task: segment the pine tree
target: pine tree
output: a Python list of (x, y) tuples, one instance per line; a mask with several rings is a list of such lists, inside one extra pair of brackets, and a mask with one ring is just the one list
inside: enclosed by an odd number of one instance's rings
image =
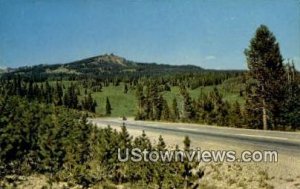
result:
[(230, 111), (230, 116), (229, 116), (230, 121), (228, 122), (230, 122), (230, 126), (241, 127), (243, 126), (243, 119), (244, 119), (241, 111), (241, 107), (239, 103), (237, 102), (239, 101), (235, 101), (235, 102), (232, 107)]
[[(155, 168), (155, 174), (154, 176), (159, 189), (163, 188), (164, 180), (166, 179), (168, 168), (166, 162), (162, 162), (154, 166)], [(160, 151), (165, 151), (166, 149), (166, 145), (161, 135), (160, 135), (158, 140), (157, 149), (160, 153)]]
[(30, 80), (28, 86), (27, 95), (26, 95), (29, 100), (33, 100), (35, 95), (34, 93), (33, 86), (33, 82), (34, 81)]
[(85, 110), (95, 113), (95, 110), (97, 105), (96, 101), (92, 98), (92, 96), (90, 92), (87, 97), (85, 96), (82, 102), (82, 108)]
[(70, 97), (71, 103), (71, 107), (69, 108), (77, 109), (78, 105), (78, 99), (75, 86), (76, 85), (72, 84), (71, 85), (68, 92), (69, 92), (69, 94), (71, 98)]
[(297, 72), (295, 68), (294, 63), (290, 64), (287, 64), (287, 69), (286, 67), (287, 73), (287, 80), (288, 84), (286, 86), (286, 97), (284, 111), (283, 113), (284, 125), (290, 126), (292, 130), (300, 129), (300, 76), (299, 72)]
[(71, 107), (70, 97), (68, 92), (66, 92), (65, 94), (64, 92), (63, 101), (63, 105), (66, 107)]
[(144, 130), (142, 131), (142, 135), (135, 138), (134, 142), (134, 146), (137, 148), (140, 148), (142, 150), (146, 149), (147, 150), (151, 150), (152, 148), (152, 146), (150, 140), (147, 136)]
[(69, 108), (75, 109), (78, 108), (78, 98), (75, 90), (75, 86), (72, 82), (71, 84), (67, 89), (66, 93), (64, 95), (64, 106), (68, 107)]
[(227, 126), (229, 121), (228, 119), (229, 119), (228, 117), (230, 106), (228, 102), (224, 102), (224, 101), (221, 94), (219, 92), (217, 88), (215, 87), (211, 93), (210, 92), (209, 96), (214, 105), (213, 107), (214, 107), (211, 118), (213, 118), (213, 122), (218, 125), (223, 126)]
[(172, 102), (173, 116), (174, 120), (176, 120), (180, 119), (179, 111), (177, 101), (175, 97)]
[[(49, 172), (52, 174), (60, 170), (61, 169), (64, 162), (65, 157), (66, 153), (66, 148), (62, 148), (63, 144), (63, 142), (62, 138), (65, 137), (62, 133), (67, 132), (62, 126), (61, 128), (58, 120), (57, 115), (52, 115), (48, 117), (45, 117), (39, 128), (39, 138), (38, 142), (39, 148), (39, 158), (41, 159), (40, 166), (43, 171)], [(67, 125), (69, 123), (63, 122)]]
[(158, 141), (157, 147), (158, 151), (165, 151), (166, 147), (166, 143), (165, 143), (163, 138), (160, 134)]
[(181, 87), (181, 95), (182, 95), (184, 99), (183, 106), (183, 115), (182, 117), (184, 121), (193, 121), (195, 119), (196, 113), (194, 108), (192, 99), (187, 91), (185, 87)]
[(147, 119), (152, 119), (150, 120), (154, 119), (153, 105), (153, 103), (151, 95), (151, 89), (149, 85), (148, 85), (146, 89), (146, 92), (144, 101), (143, 112), (146, 120)]
[(136, 88), (136, 95), (138, 103), (138, 111), (136, 116), (135, 119), (140, 120), (144, 120), (145, 118), (144, 105), (145, 107), (145, 98), (143, 90), (143, 86), (139, 84), (138, 84)]
[(170, 111), (167, 101), (163, 99), (163, 103), (162, 118), (164, 120), (170, 120)]
[(124, 89), (124, 94), (127, 94), (128, 92), (128, 87), (126, 83), (125, 82)]
[[(149, 92), (147, 96), (149, 99), (151, 104), (152, 110), (150, 112), (150, 119), (156, 120), (160, 120), (161, 118), (163, 107), (163, 99), (162, 95), (159, 94), (158, 85), (153, 82), (151, 82), (149, 88)], [(151, 115), (152, 113), (153, 111), (153, 115)]]
[(284, 90), (283, 90), (285, 74), (282, 57), (280, 53), (279, 45), (276, 41), (276, 39), (272, 32), (271, 33), (265, 25), (261, 25), (256, 31), (254, 38), (252, 38), (249, 48), (245, 50), (245, 53), (249, 70), (249, 80), (252, 84), (251, 85), (252, 89), (250, 89), (251, 93), (247, 93), (247, 98), (251, 104), (253, 102), (253, 107), (246, 109), (249, 111), (260, 111), (260, 117), (255, 117), (255, 119), (262, 119), (262, 125), (259, 125), (259, 128), (270, 129), (270, 126), (273, 126), (273, 128), (277, 128), (279, 122), (282, 104), (284, 96)]
[(62, 87), (58, 82), (57, 80), (56, 85), (56, 86), (54, 94), (54, 104), (58, 106), (61, 106), (63, 103), (63, 98), (62, 100), (63, 96), (63, 91)]
[(204, 122), (205, 123), (212, 124), (214, 121), (215, 116), (213, 112), (214, 108), (214, 103), (213, 103), (211, 98), (204, 94), (200, 96), (198, 100), (198, 119)]
[(190, 136), (185, 136), (183, 143), (184, 143), (184, 149), (185, 151), (189, 151), (190, 149), (191, 141), (189, 137)]
[[(184, 162), (184, 168), (182, 176), (183, 176), (184, 180), (184, 187), (185, 189), (188, 188), (189, 182), (189, 177), (193, 176), (192, 175), (192, 171), (191, 173), (192, 167), (188, 160), (185, 157)], [(185, 136), (185, 138), (183, 142), (184, 142), (184, 150), (187, 152), (191, 151), (190, 150), (191, 141), (188, 136)]]
[(52, 103), (52, 89), (48, 81), (45, 83), (45, 88), (46, 102), (47, 103), (49, 104)]
[(90, 156), (91, 149), (90, 144), (90, 140), (92, 129), (92, 125), (90, 124), (88, 124), (87, 117), (89, 115), (85, 114), (81, 119), (79, 124), (78, 127), (78, 136), (76, 137), (77, 149), (76, 156), (78, 157), (77, 161), (79, 164), (83, 164), (89, 160)]
[(120, 137), (120, 145), (122, 150), (124, 150), (126, 148), (131, 148), (132, 146), (132, 138), (128, 132), (126, 127), (124, 123), (121, 128)]
[(111, 115), (112, 108), (108, 97), (106, 99), (106, 115)]

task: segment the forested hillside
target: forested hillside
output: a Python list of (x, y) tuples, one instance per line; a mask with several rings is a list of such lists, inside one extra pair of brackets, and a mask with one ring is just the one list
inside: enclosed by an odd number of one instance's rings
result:
[(147, 76), (172, 75), (178, 73), (186, 73), (203, 71), (203, 69), (199, 67), (191, 65), (172, 65), (152, 63), (140, 63), (132, 61), (127, 60), (124, 58), (117, 56), (113, 54), (107, 54), (89, 58), (64, 64), (44, 65), (28, 66), (15, 69), (11, 69), (5, 73), (3, 77), (10, 77), (17, 74), (22, 75), (22, 77), (39, 81), (63, 79), (72, 80), (77, 79), (90, 78), (105, 79), (118, 77), (119, 78), (129, 77), (133, 77), (137, 78), (143, 76)]

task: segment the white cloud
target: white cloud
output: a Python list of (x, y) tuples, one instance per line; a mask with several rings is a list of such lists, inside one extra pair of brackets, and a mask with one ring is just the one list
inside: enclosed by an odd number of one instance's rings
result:
[(212, 60), (216, 59), (216, 57), (211, 55), (210, 56), (206, 56), (205, 59), (206, 60)]

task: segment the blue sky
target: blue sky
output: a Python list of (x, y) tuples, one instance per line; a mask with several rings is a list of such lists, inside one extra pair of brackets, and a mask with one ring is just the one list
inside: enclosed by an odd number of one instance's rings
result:
[(275, 35), (280, 45), (283, 58), (293, 58), (296, 62), (298, 70), (300, 66), (300, 0), (191, 0), (187, 1), (177, 0), (101, 0), (0, 0), (0, 67), (15, 67), (27, 65), (41, 64), (64, 63), (92, 56), (108, 53), (113, 53), (131, 60), (145, 62), (154, 62), (172, 64), (194, 64), (205, 68), (224, 69), (246, 69), (246, 65), (243, 51), (249, 45), (249, 41), (253, 36), (256, 29), (260, 24), (266, 24)]

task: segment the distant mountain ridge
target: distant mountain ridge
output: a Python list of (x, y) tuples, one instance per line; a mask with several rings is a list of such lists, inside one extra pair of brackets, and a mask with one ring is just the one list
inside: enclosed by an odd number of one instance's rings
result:
[(47, 76), (68, 75), (72, 75), (76, 76), (81, 75), (86, 75), (91, 76), (125, 74), (145, 75), (149, 75), (167, 73), (174, 73), (193, 72), (197, 72), (205, 70), (200, 67), (192, 65), (174, 65), (151, 63), (144, 63), (131, 61), (119, 56), (112, 54), (106, 54), (92, 57), (63, 64), (54, 64), (50, 65), (46, 64), (31, 66), (20, 67), (15, 69), (12, 69), (5, 74), (11, 75), (18, 74), (27, 76), (34, 75)]
[(96, 65), (107, 64), (112, 64), (126, 67), (127, 66), (131, 66), (129, 62), (133, 62), (132, 61), (128, 61), (124, 58), (113, 54), (107, 55), (109, 54), (103, 54), (105, 55), (101, 55), (93, 57), (87, 58), (80, 60), (72, 62), (65, 64), (71, 66), (75, 64), (92, 64)]

